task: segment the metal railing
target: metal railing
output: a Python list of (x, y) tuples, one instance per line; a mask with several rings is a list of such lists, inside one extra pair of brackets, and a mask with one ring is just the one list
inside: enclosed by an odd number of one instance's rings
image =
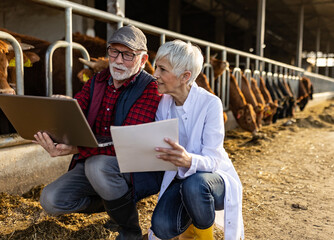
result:
[[(60, 47), (65, 47), (67, 48), (70, 44), (71, 43), (64, 41), (60, 40), (55, 42), (49, 46), (46, 52), (45, 62), (45, 66), (46, 72), (45, 70), (46, 77), (45, 75), (46, 87), (46, 96), (51, 96), (53, 93), (52, 76), (53, 72), (52, 57), (55, 50)], [(71, 96), (73, 95), (72, 86), (72, 71), (70, 74), (66, 74), (66, 95)], [(81, 53), (86, 60), (90, 61), (90, 57), (88, 51), (80, 44), (73, 42), (72, 43), (72, 48), (80, 50)], [(88, 68), (86, 65), (83, 67)]]
[[(67, 1), (53, 0), (30, 0), (33, 2), (51, 7), (65, 10), (66, 13), (75, 14), (106, 22), (117, 22), (119, 28), (125, 24), (131, 24), (141, 29), (147, 34), (151, 34), (160, 36), (160, 44), (164, 43), (166, 38), (179, 39), (199, 45), (201, 47), (205, 48), (206, 63), (209, 63), (210, 56), (211, 52), (221, 53), (222, 60), (227, 61), (227, 54), (235, 56), (234, 73), (240, 78), (239, 76), (242, 72), (259, 80), (259, 76), (272, 76), (275, 80), (275, 76), (284, 77), (284, 71), (286, 79), (293, 88), (294, 94), (298, 94), (297, 87), (299, 77), (304, 75), (310, 78), (314, 85), (319, 84), (324, 85), (319, 87), (315, 87), (316, 91), (331, 91), (334, 87), (334, 79), (319, 74), (315, 74), (307, 72), (302, 68), (297, 67), (270, 59), (230, 48), (225, 46), (198, 39), (140, 22), (120, 17), (116, 15), (79, 4)], [(226, 95), (228, 95), (229, 74), (229, 70), (228, 68), (218, 80), (219, 84), (216, 85), (213, 81), (212, 77), (208, 76), (211, 87), (217, 85), (221, 87), (218, 91), (220, 96), (224, 103), (225, 110), (227, 110), (228, 104), (226, 104)], [(71, 30), (67, 30), (65, 38), (71, 43)], [(245, 68), (241, 72), (240, 62), (240, 58), (244, 58)], [(73, 27), (67, 23), (72, 20), (66, 15), (67, 28)], [(255, 66), (253, 70), (251, 68), (251, 62), (255, 62)], [(225, 88), (228, 91), (220, 91)], [(274, 67), (274, 71), (272, 73), (272, 67)]]
[(19, 95), (24, 95), (24, 81), (23, 58), (23, 54), (22, 49), (19, 42), (11, 35), (8, 33), (1, 31), (0, 32), (0, 39), (6, 40), (10, 42), (13, 48), (15, 55), (16, 76), (16, 88), (17, 86), (16, 93)]

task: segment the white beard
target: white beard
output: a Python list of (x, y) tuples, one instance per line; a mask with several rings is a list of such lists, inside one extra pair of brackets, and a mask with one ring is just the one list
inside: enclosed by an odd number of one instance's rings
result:
[[(140, 65), (141, 62), (139, 60), (138, 63), (132, 68), (128, 68), (126, 67), (122, 64), (118, 64), (114, 62), (109, 64), (110, 72), (114, 80), (118, 81), (122, 81), (128, 79), (139, 71)], [(120, 69), (125, 71), (123, 73), (115, 72), (113, 69), (113, 67)]]

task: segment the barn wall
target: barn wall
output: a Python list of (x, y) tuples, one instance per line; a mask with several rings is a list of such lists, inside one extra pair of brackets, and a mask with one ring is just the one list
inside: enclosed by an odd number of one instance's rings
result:
[[(63, 39), (65, 35), (65, 12), (61, 10), (53, 9), (49, 7), (40, 5), (27, 0), (15, 0), (15, 4), (13, 4), (13, 0), (0, 0), (0, 27), (5, 28), (11, 31), (32, 36), (52, 42)], [(83, 34), (86, 30), (87, 26), (92, 25), (87, 23), (87, 19), (73, 14), (73, 32), (79, 31)], [(94, 4), (94, 0), (75, 0), (74, 2), (81, 4)]]
[(70, 162), (71, 156), (52, 158), (49, 155), (42, 147), (36, 144), (22, 144), (24, 145), (11, 146), (13, 147), (0, 148), (0, 192), (6, 192), (12, 194), (21, 194), (26, 192), (36, 185), (47, 184), (53, 181), (67, 171)]

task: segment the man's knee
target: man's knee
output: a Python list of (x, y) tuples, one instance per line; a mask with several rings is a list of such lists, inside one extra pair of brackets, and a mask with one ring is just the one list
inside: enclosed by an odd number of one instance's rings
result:
[(57, 203), (57, 195), (55, 191), (51, 188), (47, 186), (42, 190), (40, 198), (40, 203), (43, 208), (48, 214), (53, 215), (60, 215), (61, 213), (57, 211), (57, 207), (56, 209)]
[(98, 155), (87, 158), (85, 162), (85, 173), (88, 178), (93, 178), (98, 177), (104, 174), (107, 168), (109, 173), (120, 173), (118, 163), (116, 157), (109, 156), (103, 155)]
[(106, 200), (114, 200), (119, 198), (127, 192), (129, 188), (129, 184), (131, 180), (130, 174), (124, 174), (120, 173), (116, 157), (103, 155), (97, 155), (87, 159), (85, 163), (85, 174), (88, 180), (96, 192), (101, 197)]

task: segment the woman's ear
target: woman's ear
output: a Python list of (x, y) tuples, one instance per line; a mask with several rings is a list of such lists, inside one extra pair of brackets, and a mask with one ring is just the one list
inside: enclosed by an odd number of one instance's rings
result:
[(186, 71), (182, 74), (182, 78), (181, 81), (185, 83), (187, 83), (189, 80), (191, 76), (191, 72), (190, 71)]

